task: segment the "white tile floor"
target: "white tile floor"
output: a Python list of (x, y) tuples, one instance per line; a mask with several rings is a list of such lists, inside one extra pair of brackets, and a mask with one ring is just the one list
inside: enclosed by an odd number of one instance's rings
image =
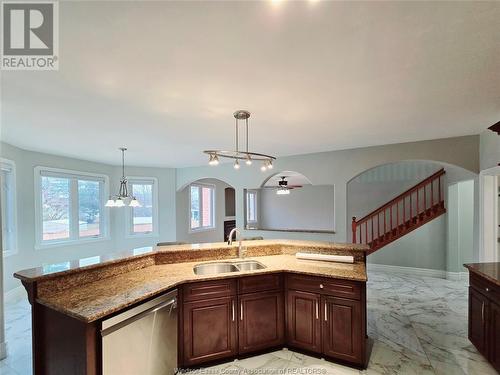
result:
[[(468, 374), (481, 375), (496, 374), (496, 372), (474, 348), (467, 338), (467, 282), (454, 282), (441, 279), (370, 272), (369, 276), (368, 289), (368, 334), (373, 340), (373, 347), (368, 368), (363, 372), (286, 350), (279, 351), (221, 365), (194, 372), (200, 374), (382, 374), (436, 374), (459, 375)], [(24, 375), (31, 374), (31, 346), (29, 304), (25, 301), (6, 305), (6, 333), (8, 345), (9, 357), (0, 362), (0, 375)]]

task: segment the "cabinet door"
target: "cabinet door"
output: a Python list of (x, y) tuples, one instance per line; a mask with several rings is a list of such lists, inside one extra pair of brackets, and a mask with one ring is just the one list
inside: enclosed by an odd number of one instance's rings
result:
[(363, 365), (363, 345), (362, 341), (364, 337), (362, 326), (362, 320), (361, 303), (358, 301), (326, 296), (322, 296), (322, 323), (323, 352), (326, 356)]
[(268, 292), (247, 294), (239, 296), (239, 353), (246, 353), (282, 345), (284, 341), (284, 322), (283, 299), (283, 294), (280, 290), (279, 292)]
[(235, 297), (225, 297), (185, 303), (183, 304), (183, 362), (184, 366), (191, 366), (197, 364), (234, 356), (237, 352), (237, 330), (236, 301)]
[(490, 312), (488, 331), (490, 335), (489, 359), (496, 370), (500, 372), (500, 306), (492, 302), (490, 305), (489, 314)]
[(468, 327), (469, 331), (469, 339), (481, 353), (487, 357), (486, 342), (486, 335), (487, 333), (486, 326), (488, 310), (488, 300), (480, 293), (472, 287), (469, 287), (469, 323)]
[(288, 290), (287, 295), (287, 341), (290, 346), (299, 348), (315, 352), (321, 352), (321, 331), (320, 308), (321, 300), (318, 294), (311, 293), (292, 290)]

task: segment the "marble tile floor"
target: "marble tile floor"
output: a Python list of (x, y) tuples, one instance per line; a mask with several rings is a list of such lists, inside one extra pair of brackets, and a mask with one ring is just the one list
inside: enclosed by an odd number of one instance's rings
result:
[[(467, 338), (467, 282), (376, 272), (370, 272), (368, 286), (368, 334), (373, 341), (373, 346), (369, 364), (366, 370), (360, 371), (311, 357), (288, 350), (283, 350), (227, 363), (197, 371), (190, 372), (190, 374), (336, 374), (432, 374), (461, 375), (468, 374), (481, 375), (496, 374), (496, 372), (475, 349)], [(24, 375), (31, 374), (31, 345), (29, 304), (25, 300), (6, 305), (6, 334), (9, 356), (0, 363), (0, 375)]]

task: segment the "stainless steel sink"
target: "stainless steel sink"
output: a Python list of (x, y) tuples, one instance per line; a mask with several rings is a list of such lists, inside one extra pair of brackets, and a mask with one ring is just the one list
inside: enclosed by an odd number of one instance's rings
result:
[(206, 275), (233, 272), (246, 271), (262, 269), (267, 268), (259, 262), (251, 260), (247, 261), (224, 262), (210, 263), (205, 263), (196, 265), (193, 270), (196, 275)]
[(242, 262), (238, 262), (232, 263), (241, 271), (246, 271), (262, 269), (266, 268), (264, 265), (259, 262), (255, 261), (240, 261)]
[(232, 272), (236, 272), (240, 270), (237, 267), (231, 263), (206, 263), (204, 264), (200, 264), (195, 266), (193, 270), (195, 274), (200, 275), (206, 275), (223, 273)]

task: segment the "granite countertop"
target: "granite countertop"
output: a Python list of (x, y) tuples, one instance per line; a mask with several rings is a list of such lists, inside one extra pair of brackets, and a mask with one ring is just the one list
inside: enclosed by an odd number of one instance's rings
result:
[(483, 277), (496, 285), (500, 286), (500, 262), (492, 262), (488, 263), (479, 263), (463, 264), (469, 271), (477, 274)]
[(85, 322), (91, 322), (105, 317), (124, 308), (165, 291), (183, 283), (196, 281), (211, 280), (248, 275), (255, 275), (280, 272), (289, 272), (319, 276), (360, 281), (364, 282), (367, 280), (365, 264), (361, 262), (350, 264), (302, 260), (296, 259), (295, 255), (286, 254), (245, 258), (257, 260), (267, 267), (264, 269), (251, 271), (227, 273), (215, 275), (195, 275), (192, 268), (201, 261), (192, 262), (165, 264), (159, 264), (121, 274), (50, 294), (37, 298), (37, 302)]
[[(159, 246), (142, 247), (126, 251), (79, 259), (53, 264), (46, 264), (42, 266), (18, 271), (14, 275), (14, 277), (24, 281), (31, 282), (58, 277), (62, 275), (94, 269), (126, 261), (159, 255), (178, 255), (182, 253), (192, 253), (206, 251), (226, 253), (231, 249), (235, 250), (238, 246), (238, 242), (234, 241), (231, 247), (225, 242)], [(248, 241), (243, 241), (243, 245), (250, 250), (254, 248), (283, 247), (298, 251), (302, 248), (306, 248), (312, 251), (321, 249), (323, 250), (348, 251), (363, 254), (370, 248), (366, 245), (347, 243), (339, 243), (316, 241), (292, 240), (252, 240)]]

